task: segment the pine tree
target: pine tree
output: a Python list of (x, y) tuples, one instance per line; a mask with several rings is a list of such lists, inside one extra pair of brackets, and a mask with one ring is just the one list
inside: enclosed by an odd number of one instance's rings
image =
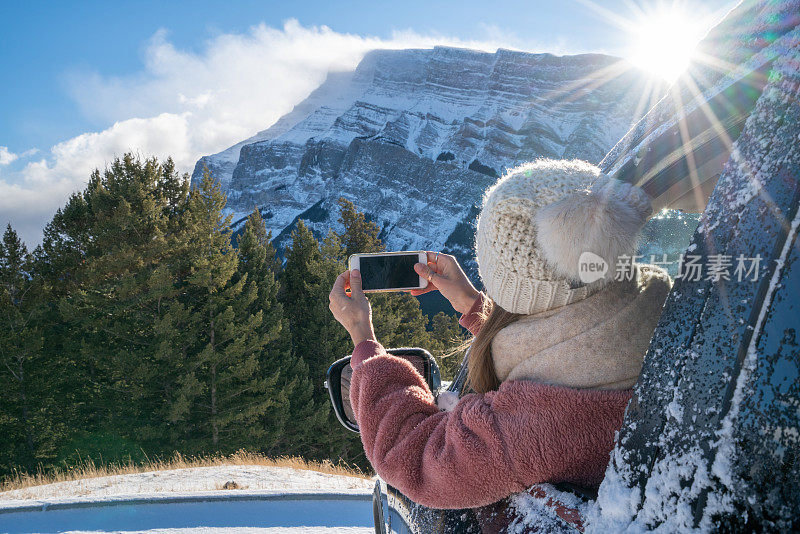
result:
[[(265, 430), (264, 440), (258, 445), (260, 449), (271, 454), (288, 454), (297, 452), (289, 449), (293, 444), (293, 435), (297, 433), (293, 424), (295, 419), (313, 418), (313, 413), (304, 413), (306, 406), (296, 406), (295, 400), (304, 394), (299, 389), (307, 385), (307, 369), (297, 359), (292, 351), (291, 338), (287, 322), (284, 317), (282, 304), (277, 300), (279, 285), (277, 277), (280, 273), (280, 263), (271, 242), (271, 233), (267, 233), (260, 213), (256, 208), (245, 223), (244, 233), (237, 240), (239, 258), (238, 269), (233, 281), (246, 277), (248, 285), (255, 289), (256, 295), (247, 312), (252, 314), (263, 313), (263, 319), (259, 330), (263, 337), (265, 344), (259, 359), (263, 376), (268, 380), (270, 388), (266, 394), (270, 400), (271, 405), (259, 422)], [(297, 372), (306, 372), (304, 376), (298, 376)]]
[[(247, 310), (254, 315), (260, 310), (263, 314), (263, 320), (259, 330), (264, 335), (267, 346), (275, 346), (277, 355), (283, 353), (289, 345), (284, 326), (282, 305), (277, 301), (279, 268), (274, 249), (270, 242), (272, 235), (267, 233), (263, 220), (258, 210), (254, 210), (246, 221), (244, 231), (237, 239), (238, 259), (237, 271), (231, 279), (235, 282), (247, 277), (247, 284), (255, 289), (256, 297)], [(283, 343), (278, 347), (277, 342)]]
[[(42, 357), (39, 372), (47, 375), (49, 380), (42, 386), (46, 391), (44, 398), (56, 398), (58, 403), (51, 408), (47, 406), (41, 434), (51, 435), (54, 451), (50, 454), (38, 454), (37, 463), (47, 466), (61, 459), (67, 442), (97, 423), (95, 408), (96, 383), (92, 379), (92, 368), (81, 355), (82, 332), (65, 318), (60, 305), (63, 300), (81, 288), (82, 270), (85, 264), (91, 213), (81, 191), (72, 195), (64, 207), (60, 208), (45, 228), (43, 243), (36, 248), (32, 255), (31, 278), (37, 282), (37, 290), (42, 306), (40, 321), (43, 339)], [(97, 177), (94, 173), (89, 182)]]
[(339, 235), (344, 251), (345, 258), (357, 253), (379, 252), (384, 250), (384, 246), (379, 237), (379, 227), (373, 222), (367, 219), (363, 212), (358, 211), (354, 203), (340, 196), (338, 203), (340, 213), (339, 218), (339, 223), (344, 226), (344, 232)]
[[(183, 313), (179, 300), (181, 249), (179, 216), (185, 205), (186, 177), (180, 178), (170, 160), (163, 165), (153, 158), (143, 162), (128, 154), (114, 161), (104, 173), (96, 171), (83, 194), (75, 198), (73, 210), (83, 218), (68, 217), (70, 209), (53, 221), (78, 235), (83, 246), (83, 256), (75, 273), (75, 286), (68, 287), (59, 307), (64, 321), (71, 326), (72, 353), (80, 356), (78, 368), (85, 368), (90, 389), (81, 397), (90, 415), (79, 427), (84, 431), (64, 449), (80, 448), (91, 455), (109, 458), (137, 452), (142, 445), (168, 448), (169, 429), (165, 425), (166, 400), (173, 389), (185, 334), (178, 319)], [(64, 248), (46, 239), (46, 246), (58, 251)], [(78, 385), (83, 377), (75, 376), (73, 381)]]
[(411, 346), (429, 349), (431, 344), (429, 334), (426, 329), (428, 319), (423, 313), (416, 298), (406, 293), (380, 293), (369, 296), (373, 311), (373, 320), (376, 336), (381, 343), (388, 347), (407, 347)]
[(42, 308), (35, 282), (32, 278), (30, 254), (9, 223), (0, 242), (0, 385), (0, 474), (7, 473), (13, 466), (33, 467), (37, 461), (49, 459), (53, 451), (52, 443), (55, 438), (50, 422), (43, 416), (52, 405), (47, 395), (47, 370), (42, 363), (43, 343), (41, 325)]
[(189, 238), (187, 254), (191, 268), (187, 281), (187, 307), (189, 314), (187, 329), (194, 340), (187, 355), (189, 365), (178, 381), (180, 385), (170, 415), (171, 422), (182, 426), (183, 442), (189, 450), (208, 452), (215, 451), (228, 452), (262, 442), (267, 432), (258, 422), (273, 405), (268, 393), (273, 383), (263, 376), (260, 357), (269, 335), (274, 335), (274, 328), (266, 335), (263, 329), (264, 312), (260, 309), (252, 314), (259, 290), (256, 284), (248, 284), (248, 273), (238, 273), (238, 254), (231, 244), (230, 217), (223, 214), (226, 199), (217, 183), (206, 170), (200, 185), (190, 195), (186, 225)]
[(284, 288), (282, 299), (289, 319), (292, 338), (292, 345), (297, 355), (303, 359), (309, 366), (312, 376), (316, 378), (314, 387), (315, 393), (314, 398), (319, 402), (325, 401), (327, 394), (322, 386), (323, 378), (328, 366), (337, 359), (347, 354), (351, 349), (347, 333), (332, 317), (328, 308), (328, 295), (335, 279), (344, 268), (344, 264), (340, 257), (331, 256), (331, 250), (323, 254), (317, 241), (308, 227), (300, 220), (291, 235), (292, 243), (286, 254), (287, 261), (284, 268), (282, 284)]
[(284, 289), (281, 296), (289, 319), (295, 353), (308, 367), (307, 373), (312, 385), (311, 391), (304, 387), (305, 395), (311, 394), (310, 398), (317, 410), (315, 418), (305, 420), (304, 455), (316, 459), (333, 458), (343, 458), (349, 461), (363, 460), (363, 452), (357, 438), (342, 428), (335, 419), (323, 382), (328, 367), (336, 360), (348, 354), (353, 349), (346, 331), (335, 321), (328, 308), (328, 295), (335, 279), (344, 268), (341, 246), (336, 235), (331, 232), (325, 240), (322, 247), (301, 219), (291, 236), (293, 241), (286, 255), (287, 259), (282, 277)]

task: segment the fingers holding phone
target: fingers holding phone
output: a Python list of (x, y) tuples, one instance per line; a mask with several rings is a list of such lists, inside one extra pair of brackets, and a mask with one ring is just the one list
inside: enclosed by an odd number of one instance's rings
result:
[(456, 311), (463, 314), (470, 310), (479, 294), (453, 256), (434, 252), (427, 252), (426, 263), (418, 263), (413, 267), (419, 276), (428, 280), (428, 286), (423, 289), (416, 289), (409, 291), (412, 295), (417, 296), (437, 289), (451, 304)]
[[(363, 291), (361, 274), (357, 271), (346, 270), (338, 276), (329, 295), (329, 308), (336, 320), (343, 325), (350, 335), (355, 346), (367, 339), (376, 339), (372, 323), (371, 306)], [(350, 296), (345, 292), (350, 289)]]

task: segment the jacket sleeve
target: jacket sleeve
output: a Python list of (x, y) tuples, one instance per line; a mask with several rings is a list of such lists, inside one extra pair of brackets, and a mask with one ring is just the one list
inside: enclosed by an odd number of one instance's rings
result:
[(459, 323), (465, 328), (470, 331), (473, 335), (477, 335), (483, 325), (484, 320), (479, 313), (482, 309), (487, 298), (484, 293), (481, 292), (478, 298), (477, 298), (468, 312), (461, 316)]
[(350, 395), (367, 458), (381, 477), (417, 503), (434, 508), (466, 508), (487, 505), (526, 487), (515, 480), (515, 469), (506, 452), (505, 435), (493, 415), (491, 404), (486, 402), (482, 395), (470, 395), (461, 399), (453, 412), (440, 412), (424, 379), (407, 361), (387, 354), (379, 342), (363, 341), (353, 352), (353, 371)]

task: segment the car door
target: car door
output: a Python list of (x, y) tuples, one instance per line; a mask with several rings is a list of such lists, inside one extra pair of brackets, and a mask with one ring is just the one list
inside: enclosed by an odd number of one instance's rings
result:
[[(653, 338), (608, 471), (600, 490), (592, 526), (597, 532), (660, 528), (669, 531), (699, 529), (791, 531), (798, 528), (797, 511), (800, 507), (798, 450), (800, 421), (800, 353), (798, 347), (800, 280), (798, 237), (800, 187), (800, 6), (797, 2), (773, 3), (775, 21), (789, 22), (762, 51), (765, 86), (735, 143), (692, 241)], [(701, 269), (687, 272), (689, 260)]]

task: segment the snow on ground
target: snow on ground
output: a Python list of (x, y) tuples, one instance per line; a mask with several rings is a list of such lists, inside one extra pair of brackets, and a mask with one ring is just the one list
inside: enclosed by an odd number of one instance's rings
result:
[[(257, 465), (249, 466), (231, 465), (180, 469), (109, 476), (48, 484), (4, 492), (0, 492), (0, 508), (31, 504), (29, 500), (39, 500), (51, 503), (80, 500), (103, 500), (109, 497), (141, 495), (190, 494), (194, 492), (216, 492), (259, 491), (287, 493), (302, 492), (334, 491), (371, 492), (375, 482), (366, 479), (328, 474), (315, 471)], [(229, 481), (235, 481), (240, 490), (221, 490), (222, 486)]]
[[(282, 467), (236, 465), (191, 468), (109, 476), (49, 484), (0, 493), (0, 532), (50, 532), (95, 533), (104, 532), (162, 534), (218, 534), (224, 532), (271, 534), (364, 534), (373, 532), (371, 494), (374, 482), (364, 479)], [(221, 488), (227, 481), (234, 481), (240, 489), (226, 490)]]

